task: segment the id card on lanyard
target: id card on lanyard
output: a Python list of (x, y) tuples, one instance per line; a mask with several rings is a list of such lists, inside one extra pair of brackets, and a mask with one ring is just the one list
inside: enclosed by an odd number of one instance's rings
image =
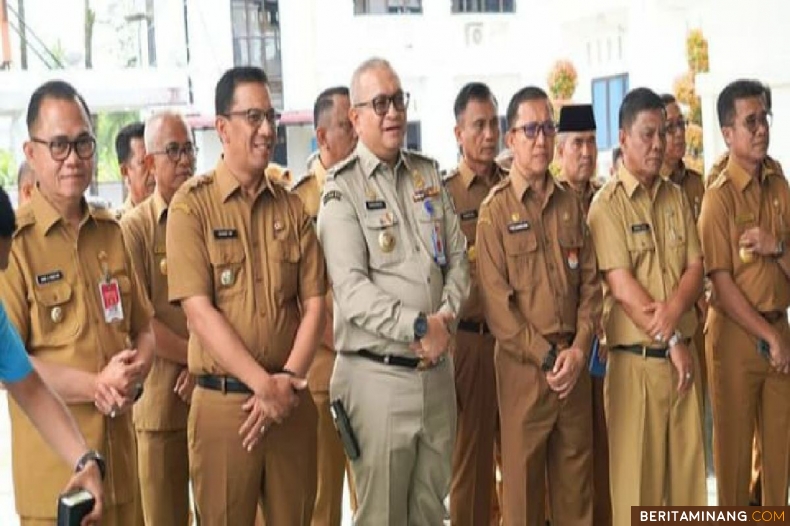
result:
[(431, 232), (431, 242), (433, 253), (433, 258), (436, 263), (441, 266), (445, 266), (447, 263), (445, 248), (443, 240), (443, 226), (440, 221), (435, 220), (435, 211), (433, 203), (431, 199), (425, 199), (423, 202), (426, 211), (431, 219), (431, 223), (432, 227)]
[(107, 257), (106, 253), (102, 251), (99, 255), (99, 258), (102, 269), (102, 276), (98, 282), (101, 303), (105, 321), (108, 324), (114, 321), (122, 321), (124, 317), (119, 284), (117, 279), (110, 277), (109, 269), (106, 261)]

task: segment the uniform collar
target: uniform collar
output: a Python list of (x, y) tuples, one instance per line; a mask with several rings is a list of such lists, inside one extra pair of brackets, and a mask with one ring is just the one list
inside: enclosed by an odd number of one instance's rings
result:
[(163, 198), (160, 193), (158, 187), (154, 192), (151, 198), (155, 218), (158, 222), (162, 220), (162, 216), (166, 213), (168, 209), (168, 205)]
[[(474, 172), (472, 170), (463, 158), (462, 158), (459, 164), (458, 169), (459, 175), (463, 184), (466, 189), (469, 189), (473, 183), (477, 180), (485, 182), (485, 177)], [(501, 167), (496, 163), (494, 163), (493, 170), (493, 178), (490, 184), (495, 184), (503, 178)]]
[[(240, 184), (228, 167), (224, 162), (224, 158), (220, 158), (215, 169), (215, 178), (222, 201), (225, 202), (230, 198), (233, 193), (240, 189)], [(263, 184), (259, 193), (268, 190), (274, 196), (274, 190), (268, 177), (263, 174), (260, 175), (263, 177)]]
[[(62, 220), (62, 216), (48, 200), (41, 193), (37, 186), (33, 190), (31, 201), (31, 206), (38, 225), (42, 234), (46, 236), (53, 226)], [(81, 200), (81, 205), (84, 211), (83, 218), (81, 224), (94, 215), (83, 196)]]
[[(368, 178), (374, 175), (378, 166), (385, 163), (367, 148), (361, 140), (357, 144), (355, 151), (364, 174)], [(406, 157), (400, 151), (398, 160), (393, 170), (396, 174), (401, 162), (410, 173), (411, 171), (411, 167)]]
[[(522, 181), (524, 185), (523, 190), (516, 192), (516, 197), (523, 203), (524, 197), (531, 186), (517, 167), (514, 162), (510, 171), (511, 185), (517, 180)], [(560, 183), (547, 171), (545, 175), (548, 179), (547, 192), (547, 197), (550, 197), (553, 193), (555, 188), (562, 190)], [(520, 181), (518, 185), (522, 184)]]
[(659, 174), (662, 179), (667, 180), (679, 185), (683, 182), (687, 175), (687, 171), (683, 160), (680, 160), (676, 169), (672, 170), (663, 165), (662, 166)]
[(325, 182), (327, 177), (327, 170), (324, 166), (320, 158), (320, 155), (317, 155), (311, 164), (310, 170), (314, 175), (318, 184), (319, 188), (323, 188)]
[[(642, 186), (638, 179), (627, 170), (623, 164), (618, 168), (617, 177), (618, 184), (621, 184), (625, 190), (630, 200), (638, 188), (642, 187)], [(654, 185), (664, 185), (668, 181), (659, 175), (655, 180)], [(659, 188), (655, 187), (655, 192), (658, 192)]]
[[(730, 155), (725, 169), (727, 178), (733, 182), (737, 189), (741, 192), (743, 192), (753, 180), (752, 176), (734, 160), (732, 156)], [(760, 168), (761, 172), (759, 178), (761, 182), (765, 181), (767, 177), (779, 175), (773, 168), (770, 163), (763, 162)]]

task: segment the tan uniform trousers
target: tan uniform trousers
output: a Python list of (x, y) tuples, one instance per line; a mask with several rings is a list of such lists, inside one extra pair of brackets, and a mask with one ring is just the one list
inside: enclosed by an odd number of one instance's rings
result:
[[(681, 397), (677, 392), (677, 373), (669, 360), (664, 358), (649, 358), (623, 351), (609, 350), (605, 394), (610, 456), (610, 471), (613, 524), (617, 526), (631, 526), (631, 506), (654, 506), (669, 505), (706, 506), (707, 499), (700, 409), (695, 384)], [(697, 371), (698, 361), (692, 343), (690, 349)]]
[(196, 506), (201, 526), (253, 526), (259, 499), (262, 505), (267, 525), (309, 526), (312, 517), (316, 487), (316, 439), (317, 417), (315, 406), (307, 390), (299, 392), (299, 404), (283, 423), (269, 425), (262, 440), (250, 453), (243, 449), (238, 431), (247, 416), (241, 406), (249, 395), (218, 392), (197, 387), (193, 394), (188, 424), (189, 461)]
[[(127, 526), (141, 523), (137, 515), (139, 507), (136, 501), (133, 502), (125, 503), (121, 505), (109, 506), (105, 505), (100, 526)], [(56, 519), (46, 519), (38, 518), (20, 517), (20, 526), (56, 526)]]
[(353, 521), (356, 526), (378, 526), (383, 525), (414, 526), (441, 525), (445, 514), (443, 500), (448, 494), (451, 475), (451, 459), (456, 430), (456, 406), (452, 358), (448, 357), (436, 367), (422, 371), (382, 364), (348, 353), (338, 353), (330, 385), (330, 397), (342, 401), (359, 444), (362, 455), (351, 463), (359, 505)]
[[(790, 435), (790, 376), (772, 372), (767, 361), (757, 352), (757, 341), (746, 333), (740, 326), (717, 310), (710, 308), (707, 329), (707, 358), (711, 367), (710, 387), (714, 422), (714, 462), (716, 473), (719, 505), (744, 506), (749, 504), (749, 489), (751, 476), (753, 441), (756, 423), (760, 450), (762, 454), (762, 504), (768, 506), (787, 506), (788, 464), (788, 442)], [(790, 338), (790, 329), (785, 319), (775, 324), (785, 338)]]
[(582, 372), (575, 387), (566, 400), (559, 400), (558, 395), (549, 388), (543, 372), (532, 363), (521, 363), (505, 352), (496, 351), (495, 361), (502, 444), (503, 503), (502, 512), (504, 526), (544, 526), (546, 478), (548, 474), (549, 497), (553, 523), (564, 526), (585, 525), (593, 525), (592, 494), (592, 423), (589, 374)]
[(138, 454), (138, 471), (141, 483), (141, 492), (142, 510), (146, 525), (154, 526), (158, 525), (187, 526), (190, 520), (189, 503), (189, 471), (187, 437), (187, 431), (185, 429), (170, 431), (136, 431)]

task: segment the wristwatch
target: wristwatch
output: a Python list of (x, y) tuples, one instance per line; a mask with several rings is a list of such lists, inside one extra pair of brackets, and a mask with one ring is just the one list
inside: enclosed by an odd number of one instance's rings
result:
[(106, 471), (106, 464), (104, 459), (99, 452), (92, 450), (88, 450), (78, 461), (75, 468), (75, 473), (78, 473), (82, 471), (90, 461), (95, 461), (100, 473), (102, 481), (105, 479)]
[(668, 343), (668, 348), (671, 348), (677, 345), (681, 342), (682, 336), (682, 335), (679, 331), (675, 331), (673, 335), (669, 338)]
[(541, 365), (541, 369), (543, 372), (547, 372), (551, 371), (554, 367), (556, 363), (557, 357), (557, 349), (556, 345), (552, 344), (551, 348), (545, 357)]
[(427, 335), (428, 331), (428, 322), (427, 317), (424, 312), (420, 312), (414, 321), (413, 328), (414, 336), (414, 340), (418, 341)]
[(780, 240), (777, 244), (774, 254), (775, 257), (779, 258), (783, 256), (785, 252), (785, 244), (784, 240)]

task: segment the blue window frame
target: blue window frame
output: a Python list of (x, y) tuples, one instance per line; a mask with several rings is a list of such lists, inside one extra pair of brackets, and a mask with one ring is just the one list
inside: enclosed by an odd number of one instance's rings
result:
[(618, 142), (618, 116), (620, 105), (629, 88), (629, 78), (627, 73), (613, 76), (594, 79), (592, 83), (592, 102), (596, 123), (596, 136), (598, 150), (607, 150), (616, 146)]

